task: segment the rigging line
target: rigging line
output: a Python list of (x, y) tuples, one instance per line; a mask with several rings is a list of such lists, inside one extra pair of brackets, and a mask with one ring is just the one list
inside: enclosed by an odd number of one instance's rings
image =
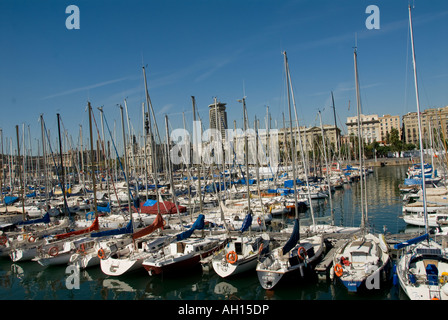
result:
[(403, 114), (406, 114), (407, 104), (407, 95), (408, 77), (409, 55), (410, 33), (409, 21), (408, 19), (407, 36), (407, 42), (406, 55), (405, 76), (404, 93), (404, 97)]
[[(127, 177), (123, 167), (123, 165), (120, 159), (117, 149), (110, 130), (106, 117), (103, 116), (104, 120), (108, 130), (109, 134), (111, 138), (114, 149), (115, 150), (118, 162), (122, 171), (122, 173), (127, 184), (128, 183), (128, 177)], [(130, 193), (130, 195), (133, 201), (134, 201), (134, 198), (132, 193)], [(117, 199), (118, 201), (118, 198)]]
[[(55, 168), (57, 168), (56, 172), (61, 190), (65, 190), (65, 188), (63, 186), (61, 180), (60, 182), (59, 170), (59, 166), (57, 166), (55, 160), (54, 155), (52, 150), (51, 145), (50, 139), (47, 132), (45, 121), (43, 121), (44, 128), (45, 134), (47, 138), (49, 147), (53, 162)], [(67, 199), (66, 201), (66, 196), (63, 194), (64, 203), (66, 210), (70, 217), (70, 212), (68, 208)], [(62, 163), (61, 164), (62, 166)]]
[[(99, 131), (98, 127), (94, 114), (94, 112), (91, 112), (93, 120), (94, 120), (95, 127), (97, 131), (97, 135), (100, 142), (100, 144), (104, 157), (106, 157), (105, 147), (105, 140), (103, 136), (103, 139), (104, 141), (102, 141)], [(110, 170), (106, 170), (106, 173), (108, 177), (110, 177), (111, 182), (114, 190), (115, 195), (117, 199), (120, 208), (121, 205), (117, 192), (115, 185), (114, 180), (111, 175), (109, 171)], [(103, 117), (104, 119), (104, 114)]]

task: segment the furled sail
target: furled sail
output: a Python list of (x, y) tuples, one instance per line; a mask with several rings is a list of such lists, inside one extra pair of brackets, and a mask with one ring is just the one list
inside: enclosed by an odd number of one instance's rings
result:
[(400, 249), (409, 245), (415, 244), (425, 240), (429, 238), (429, 234), (427, 233), (424, 234), (418, 237), (402, 242), (394, 245), (394, 249)]
[(102, 231), (93, 233), (91, 233), (90, 237), (99, 237), (117, 235), (124, 234), (128, 234), (133, 232), (133, 228), (132, 221), (129, 221), (127, 225), (125, 227), (109, 230)]
[(163, 228), (165, 222), (161, 214), (157, 214), (157, 215), (152, 224), (136, 232), (132, 235), (132, 237), (134, 240), (149, 234), (153, 232), (157, 229), (159, 228)]
[(296, 245), (299, 240), (300, 236), (299, 231), (299, 220), (295, 218), (293, 230), (289, 239), (283, 248), (283, 255), (291, 250)]
[(84, 229), (72, 231), (67, 233), (55, 235), (54, 237), (59, 240), (62, 239), (68, 238), (75, 235), (79, 235), (87, 233), (94, 231), (99, 230), (99, 224), (98, 217), (96, 217), (94, 221), (90, 227)]
[(253, 218), (251, 213), (248, 213), (245, 218), (243, 222), (243, 224), (240, 230), (242, 232), (246, 231), (251, 226)]
[(50, 216), (48, 212), (41, 218), (31, 220), (21, 221), (14, 224), (16, 225), (27, 225), (39, 223), (50, 223)]
[(189, 230), (183, 232), (177, 235), (176, 240), (178, 241), (189, 238), (194, 231), (196, 230), (200, 230), (204, 228), (204, 222), (205, 216), (202, 214), (200, 214), (197, 219)]

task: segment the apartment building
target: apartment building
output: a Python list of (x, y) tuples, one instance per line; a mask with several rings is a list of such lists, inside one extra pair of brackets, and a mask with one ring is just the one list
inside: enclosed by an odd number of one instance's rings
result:
[[(421, 112), (422, 134), (423, 141), (429, 141), (430, 138), (429, 133), (430, 127), (434, 131), (434, 130), (442, 135), (445, 134), (445, 139), (448, 138), (448, 106), (440, 108), (433, 108), (427, 109), (423, 112)], [(418, 145), (419, 143), (418, 117), (417, 112), (410, 112), (403, 116), (402, 118), (404, 134), (404, 140), (406, 144), (413, 144)]]
[[(366, 115), (360, 114), (361, 128), (361, 135), (366, 144), (369, 144), (375, 141), (381, 141), (380, 122), (378, 115), (374, 114), (370, 115)], [(352, 117), (347, 117), (347, 121), (346, 124), (349, 137), (352, 133), (354, 136), (358, 136), (358, 116)]]
[(390, 134), (391, 130), (393, 129), (397, 129), (399, 134), (398, 136), (401, 137), (401, 131), (400, 116), (383, 115), (382, 117), (379, 117), (380, 125), (380, 133), (381, 141), (384, 143), (386, 140), (387, 135)]

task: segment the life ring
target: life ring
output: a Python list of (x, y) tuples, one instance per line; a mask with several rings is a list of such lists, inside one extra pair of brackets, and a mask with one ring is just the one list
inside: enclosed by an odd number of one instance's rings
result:
[(105, 259), (106, 256), (105, 253), (104, 249), (100, 248), (102, 249), (99, 249), (97, 254), (100, 259)]
[(298, 253), (298, 257), (302, 260), (303, 260), (307, 257), (307, 253), (305, 248), (302, 245), (300, 248), (299, 246), (297, 253)]
[(226, 258), (227, 262), (231, 263), (229, 264), (234, 264), (238, 260), (238, 256), (235, 251), (231, 251), (227, 253)]
[(8, 239), (7, 238), (6, 236), (0, 236), (0, 245), (4, 245), (6, 244)]
[(343, 273), (343, 268), (340, 264), (336, 264), (334, 268), (335, 274), (339, 277), (341, 277)]
[(51, 248), (50, 248), (48, 252), (49, 255), (53, 257), (57, 256), (59, 252), (59, 248), (55, 246)]
[(257, 220), (258, 224), (261, 225), (262, 225), (262, 222), (261, 217), (258, 217)]
[(28, 239), (28, 242), (32, 242), (30, 243), (35, 242), (36, 238), (34, 236), (30, 236)]

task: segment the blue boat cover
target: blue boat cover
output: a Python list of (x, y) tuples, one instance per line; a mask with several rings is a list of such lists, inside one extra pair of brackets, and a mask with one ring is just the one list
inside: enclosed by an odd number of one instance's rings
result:
[(185, 231), (181, 233), (176, 236), (177, 241), (183, 240), (189, 238), (194, 231), (195, 230), (200, 230), (204, 228), (204, 222), (205, 216), (202, 214), (200, 214), (197, 219), (189, 230)]
[(400, 249), (409, 245), (415, 244), (420, 242), (429, 238), (429, 234), (427, 233), (424, 234), (424, 235), (408, 240), (394, 245), (394, 249)]
[(100, 212), (111, 212), (110, 204), (108, 201), (107, 206), (103, 207), (105, 206), (97, 206), (97, 211)]
[(107, 236), (124, 234), (131, 233), (133, 232), (133, 228), (132, 221), (129, 221), (127, 225), (127, 226), (120, 228), (93, 233), (90, 234), (91, 237), (100, 237)]
[(19, 199), (18, 197), (10, 196), (5, 196), (4, 201), (6, 205), (9, 205), (14, 203), (18, 201)]
[(422, 183), (422, 179), (415, 179), (409, 178), (405, 178), (404, 183), (404, 185), (421, 185)]
[(157, 202), (156, 200), (152, 200), (148, 199), (143, 205), (144, 206), (154, 206)]
[(299, 232), (299, 220), (297, 219), (294, 220), (294, 225), (293, 230), (291, 234), (290, 238), (284, 246), (283, 249), (283, 255), (291, 250), (296, 245), (299, 240), (300, 235)]
[[(284, 183), (284, 187), (287, 188), (293, 188), (294, 184), (294, 181), (292, 180), (286, 180)], [(300, 185), (304, 184), (302, 180), (296, 179), (296, 185)]]
[(251, 213), (248, 213), (245, 218), (243, 222), (242, 228), (239, 230), (242, 232), (246, 231), (251, 225), (252, 223), (253, 218)]
[(38, 223), (49, 223), (50, 221), (50, 216), (48, 212), (41, 218), (35, 219), (34, 220), (22, 221), (15, 223), (15, 225), (28, 225)]

